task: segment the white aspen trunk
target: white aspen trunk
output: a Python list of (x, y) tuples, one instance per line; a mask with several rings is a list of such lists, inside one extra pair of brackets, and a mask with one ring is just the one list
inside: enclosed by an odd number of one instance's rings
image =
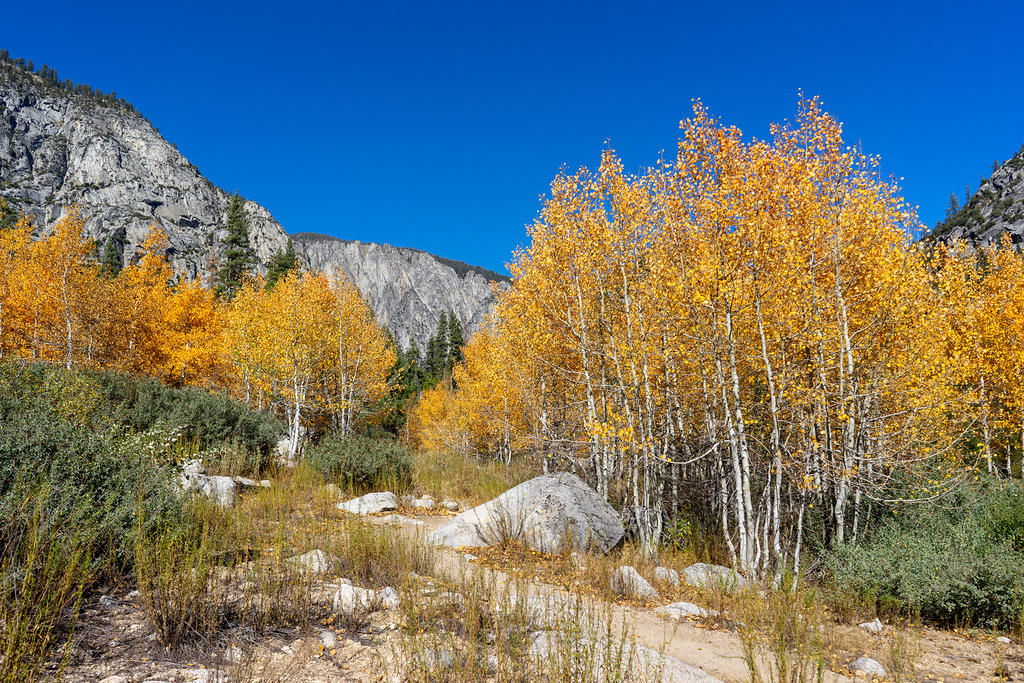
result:
[[(752, 525), (753, 514), (750, 475), (749, 451), (746, 438), (740, 395), (740, 386), (735, 351), (735, 341), (733, 332), (731, 311), (726, 308), (726, 326), (729, 348), (730, 374), (734, 401), (735, 423), (740, 472), (740, 483), (742, 487), (742, 506), (741, 511), (746, 529), (755, 529)], [(748, 543), (747, 553), (743, 554), (743, 570), (750, 570), (752, 563), (752, 549)]]

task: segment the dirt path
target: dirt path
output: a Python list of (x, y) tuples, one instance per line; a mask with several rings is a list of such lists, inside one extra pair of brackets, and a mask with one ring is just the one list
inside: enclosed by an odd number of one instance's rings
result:
[[(612, 612), (614, 628), (621, 629), (625, 623), (637, 643), (672, 656), (700, 669), (725, 683), (747, 683), (750, 679), (749, 669), (743, 659), (741, 643), (735, 632), (701, 628), (687, 620), (677, 621), (665, 619), (648, 609), (604, 603)], [(479, 565), (467, 559), (464, 553), (443, 548), (439, 558), (439, 572), (453, 580), (472, 572), (482, 573), (484, 578), (495, 581), (500, 586), (515, 585), (524, 581), (499, 570)], [(529, 582), (530, 588), (538, 597), (555, 599), (571, 597), (571, 593), (560, 587), (540, 582)], [(450, 516), (428, 516), (417, 518), (424, 526), (404, 526), (400, 527), (422, 535), (428, 534), (450, 520)], [(824, 680), (837, 683), (852, 680), (846, 676), (828, 671)]]

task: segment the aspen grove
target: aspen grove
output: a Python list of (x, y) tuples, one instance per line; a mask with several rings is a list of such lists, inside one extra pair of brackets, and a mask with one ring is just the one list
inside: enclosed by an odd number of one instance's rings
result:
[(872, 522), (904, 505), (945, 495), (984, 468), (1004, 476), (1018, 475), (1023, 434), (1024, 259), (1010, 247), (973, 254), (914, 243), (919, 221), (894, 182), (880, 178), (879, 161), (844, 144), (840, 124), (822, 110), (817, 99), (802, 99), (795, 124), (772, 126), (769, 139), (745, 141), (739, 130), (712, 118), (699, 101), (684, 122), (675, 160), (631, 176), (612, 151), (604, 152), (599, 169), (559, 174), (530, 233), (530, 246), (513, 256), (513, 286), (501, 294), (489, 327), (471, 339), (450, 383), (426, 392), (411, 420), (422, 448), (448, 448), (508, 459), (524, 453), (541, 454), (546, 469), (576, 470), (622, 511), (638, 540), (652, 550), (679, 520), (692, 520), (713, 531), (737, 568), (758, 576), (798, 574), (809, 544), (818, 549), (856, 539)]
[(214, 391), (228, 391), (259, 408), (275, 410), (288, 418), (291, 454), (297, 452), (300, 435), (309, 427), (347, 434), (366, 413), (366, 408), (388, 390), (387, 379), (395, 362), (395, 349), (354, 285), (339, 275), (290, 271), (269, 288), (260, 277), (250, 278), (232, 299), (222, 299), (198, 280), (180, 281), (167, 261), (167, 236), (155, 226), (132, 263), (115, 275), (98, 264), (93, 243), (83, 237), (84, 221), (78, 209), (72, 206), (44, 237), (31, 240), (33, 226), (26, 217), (0, 232), (0, 360), (12, 358), (58, 363), (67, 367), (102, 368), (155, 377), (172, 386), (195, 385)]

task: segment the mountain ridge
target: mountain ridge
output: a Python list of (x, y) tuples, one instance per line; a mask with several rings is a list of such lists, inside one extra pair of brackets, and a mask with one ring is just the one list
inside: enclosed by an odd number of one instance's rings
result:
[[(121, 98), (57, 80), (56, 72), (48, 69), (46, 78), (21, 68), (8, 58), (0, 61), (0, 195), (16, 212), (29, 214), (36, 224), (35, 237), (45, 234), (72, 203), (78, 205), (86, 221), (85, 232), (101, 250), (111, 238), (123, 243), (122, 263), (134, 261), (153, 224), (166, 231), (170, 243), (169, 258), (175, 271), (186, 278), (211, 282), (223, 252), (224, 217), (231, 196), (204, 176), (156, 127)], [(469, 334), (485, 320), (494, 302), (490, 283), (509, 280), (492, 271), (417, 250), (365, 243), (378, 248), (345, 248), (346, 241), (324, 235), (320, 240), (305, 238), (315, 233), (292, 235), (300, 262), (312, 268), (343, 273), (357, 284), (381, 324), (389, 328), (403, 347), (415, 342), (422, 349), (434, 331), (441, 311), (453, 311)], [(289, 235), (268, 209), (253, 201), (245, 200), (252, 249), (262, 273), (275, 253), (285, 248)], [(408, 262), (414, 251), (426, 256)]]

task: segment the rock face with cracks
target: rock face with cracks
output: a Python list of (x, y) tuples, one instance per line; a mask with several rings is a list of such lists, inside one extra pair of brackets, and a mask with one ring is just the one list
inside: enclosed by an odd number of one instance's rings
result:
[(539, 552), (553, 553), (561, 551), (566, 540), (577, 550), (591, 548), (605, 553), (621, 541), (624, 531), (621, 519), (614, 509), (581, 479), (570, 473), (563, 472), (536, 477), (509, 490), (489, 502), (466, 511), (429, 535), (427, 539), (434, 544), (456, 548), (466, 546), (488, 546), (514, 539)]

